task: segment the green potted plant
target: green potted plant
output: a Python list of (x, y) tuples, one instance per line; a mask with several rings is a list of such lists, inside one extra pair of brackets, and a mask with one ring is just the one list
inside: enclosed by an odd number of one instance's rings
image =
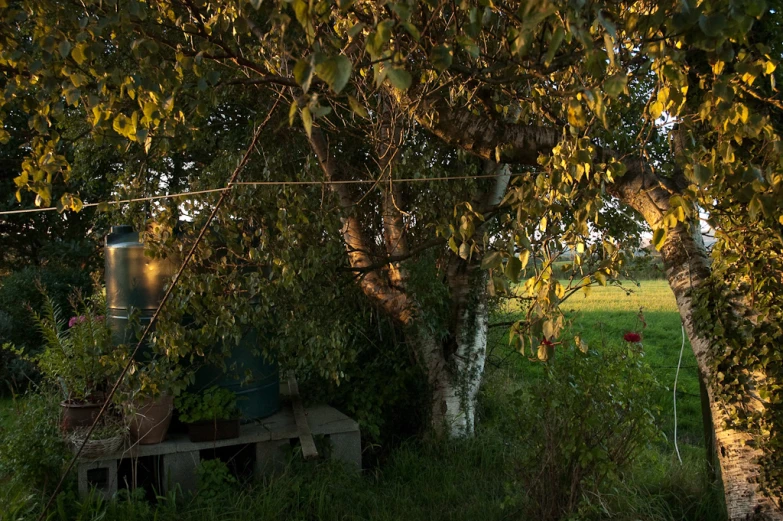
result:
[[(115, 402), (122, 407), (130, 432), (132, 441), (141, 444), (156, 444), (166, 440), (174, 408), (174, 398), (186, 385), (182, 367), (164, 356), (141, 362), (134, 360), (115, 397)], [(125, 365), (134, 347), (124, 344), (116, 347), (109, 362), (119, 368)]]
[(80, 456), (83, 459), (96, 459), (116, 452), (122, 448), (129, 428), (122, 421), (121, 419), (114, 415), (102, 417), (89, 439), (85, 442), (90, 427), (77, 427), (68, 434), (67, 439), (71, 446), (72, 451), (76, 453), (84, 443)]
[(240, 414), (235, 393), (227, 389), (213, 386), (205, 390), (195, 393), (184, 393), (176, 399), (176, 405), (180, 420), (188, 425), (189, 436), (192, 442), (212, 441), (235, 438), (239, 437), (239, 420)]
[(75, 315), (66, 320), (61, 309), (45, 292), (43, 313), (33, 312), (35, 321), (44, 339), (43, 351), (26, 358), (37, 365), (43, 376), (61, 390), (63, 413), (61, 423), (62, 428), (67, 431), (92, 424), (102, 405), (110, 373), (103, 359), (111, 351), (110, 334), (102, 313), (102, 298), (97, 296), (86, 299), (77, 294), (70, 300)]

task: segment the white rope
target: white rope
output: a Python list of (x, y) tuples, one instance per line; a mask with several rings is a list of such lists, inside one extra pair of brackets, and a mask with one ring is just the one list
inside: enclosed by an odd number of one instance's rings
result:
[[(83, 204), (82, 208), (94, 207), (102, 205), (116, 205), (135, 202), (140, 202), (181, 197), (210, 193), (221, 192), (228, 190), (230, 188), (221, 188), (217, 189), (212, 189), (197, 191), (172, 194), (120, 200), (115, 200), (98, 203), (87, 203)], [(0, 215), (7, 215), (40, 212), (57, 210), (57, 207), (40, 208), (17, 210), (0, 212)]]
[(678, 378), (680, 370), (685, 341), (684, 325), (681, 324), (682, 334), (682, 342), (674, 383), (673, 399), (674, 411), (674, 444), (677, 456), (680, 463), (682, 466), (682, 461), (677, 440), (677, 394), (676, 396)]
[[(375, 184), (378, 180), (344, 180), (340, 181), (263, 181), (235, 182), (228, 187), (196, 191), (129, 199), (108, 201), (97, 203), (83, 203), (83, 208), (95, 207), (102, 205), (116, 205), (137, 202), (143, 202), (156, 200), (177, 198), (210, 193), (222, 192), (231, 189), (236, 186), (295, 186), (318, 185), (371, 184)], [(393, 182), (409, 183), (414, 182), (432, 182), (469, 179), (496, 178), (503, 174), (491, 174), (489, 175), (461, 176), (447, 176), (428, 178), (410, 178), (394, 179)], [(0, 215), (10, 215), (50, 211), (55, 211), (58, 207), (46, 207), (29, 209), (5, 211), (0, 211)], [(517, 176), (524, 174), (513, 174)]]

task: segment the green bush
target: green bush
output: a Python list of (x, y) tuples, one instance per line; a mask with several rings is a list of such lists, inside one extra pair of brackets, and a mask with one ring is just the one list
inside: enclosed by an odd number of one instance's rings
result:
[(15, 414), (10, 416), (11, 421), (0, 427), (0, 482), (4, 482), (9, 489), (19, 488), (30, 494), (41, 495), (52, 489), (59, 479), (63, 465), (69, 453), (59, 431), (59, 399), (55, 393), (28, 393), (16, 399), (14, 404)]
[(512, 404), (518, 412), (518, 427), (530, 449), (530, 460), (519, 472), (518, 481), (523, 484), (530, 515), (542, 521), (559, 520), (590, 507), (585, 498), (596, 494), (633, 463), (634, 459), (658, 434), (655, 389), (658, 385), (649, 367), (644, 363), (642, 347), (630, 343), (625, 346), (585, 352), (566, 347), (544, 366), (544, 376), (513, 393)]
[(60, 307), (44, 290), (45, 300), (41, 309), (32, 311), (36, 324), (43, 337), (45, 348), (28, 359), (34, 362), (44, 376), (52, 385), (60, 387), (64, 400), (80, 403), (86, 401), (95, 401), (96, 394), (105, 391), (111, 376), (102, 359), (112, 351), (110, 330), (105, 319), (105, 304), (101, 296), (85, 299), (75, 295), (71, 303), (71, 310), (75, 315), (68, 320)]
[(237, 404), (237, 395), (230, 390), (214, 386), (205, 390), (197, 393), (184, 393), (176, 398), (175, 405), (179, 412), (179, 419), (186, 423), (195, 423), (204, 421), (237, 419), (240, 414)]
[[(0, 345), (9, 343), (32, 354), (36, 353), (44, 343), (40, 331), (36, 329), (30, 309), (41, 309), (45, 300), (39, 288), (39, 283), (56, 304), (62, 308), (67, 308), (69, 298), (75, 290), (89, 291), (93, 283), (87, 270), (68, 267), (34, 267), (24, 268), (0, 279)], [(36, 373), (30, 364), (21, 360), (10, 351), (0, 351), (0, 392), (8, 391), (9, 387), (18, 390), (24, 388), (31, 380), (36, 378)]]
[(236, 478), (232, 475), (227, 465), (219, 459), (203, 460), (197, 470), (197, 482), (196, 501), (203, 503), (207, 503), (215, 501), (221, 498), (226, 498), (236, 491), (238, 482)]

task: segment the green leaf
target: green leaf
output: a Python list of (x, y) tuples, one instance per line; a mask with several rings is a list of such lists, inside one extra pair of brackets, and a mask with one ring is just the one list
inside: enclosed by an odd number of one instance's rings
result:
[(78, 105), (79, 99), (81, 95), (80, 89), (76, 88), (66, 88), (64, 91), (65, 98), (68, 105), (74, 106)]
[(458, 36), (457, 41), (462, 48), (475, 59), (479, 58), (480, 52), (479, 48), (475, 40), (467, 36)]
[(522, 267), (520, 260), (516, 257), (510, 257), (507, 262), (505, 269), (505, 275), (515, 283), (519, 281), (519, 277)]
[(400, 90), (405, 90), (409, 88), (412, 82), (412, 78), (409, 72), (402, 68), (394, 67), (388, 67), (384, 69), (386, 76), (394, 87)]
[(315, 73), (328, 84), (335, 93), (339, 93), (347, 84), (351, 74), (352, 68), (352, 64), (348, 57), (341, 55), (329, 58), (315, 66)]
[(564, 38), (565, 34), (563, 27), (558, 27), (553, 33), (548, 45), (547, 52), (544, 59), (544, 64), (547, 68), (551, 64), (553, 59), (559, 48)]
[(350, 107), (353, 113), (365, 119), (369, 119), (369, 115), (367, 110), (360, 103), (357, 99), (350, 95), (349, 94), (348, 99)]
[(406, 5), (401, 3), (389, 3), (388, 6), (399, 18), (400, 20), (405, 21), (409, 20), (411, 16), (410, 8)]
[(430, 56), (430, 61), (435, 69), (439, 72), (442, 72), (451, 66), (453, 58), (453, 49), (448, 45), (439, 45), (432, 49)]
[(603, 11), (599, 11), (598, 15), (597, 17), (598, 21), (611, 36), (616, 39), (617, 37), (617, 30), (615, 25), (612, 21), (605, 17)]
[(352, 26), (348, 31), (348, 35), (350, 38), (354, 38), (364, 29), (365, 25), (364, 23), (359, 22)]
[(304, 107), (301, 112), (302, 119), (304, 128), (308, 137), (311, 137), (312, 131), (312, 126), (313, 120), (312, 115), (308, 107)]
[(401, 26), (409, 33), (414, 40), (418, 42), (420, 39), (420, 31), (416, 26), (409, 22), (401, 22)]
[(615, 98), (621, 94), (624, 90), (627, 84), (627, 76), (623, 73), (618, 73), (611, 76), (605, 81), (604, 85), (604, 89), (607, 95), (613, 98)]
[(718, 13), (709, 16), (701, 15), (699, 19), (699, 25), (705, 34), (710, 37), (719, 37), (726, 27), (727, 21), (726, 17), (722, 14)]
[(695, 164), (693, 170), (694, 174), (694, 178), (699, 185), (705, 185), (710, 179), (712, 177), (712, 173), (709, 167), (699, 164)]
[(488, 253), (482, 258), (481, 265), (481, 269), (487, 270), (495, 268), (499, 266), (502, 262), (502, 255), (498, 251), (493, 251)]
[(261, 6), (263, 0), (249, 0), (251, 4), (252, 7), (256, 10), (258, 10)]
[(765, 13), (767, 9), (767, 5), (765, 0), (751, 0), (745, 3), (745, 11), (747, 15), (756, 18), (761, 17)]
[(312, 58), (304, 59), (304, 58), (297, 61), (294, 68), (294, 79), (302, 88), (305, 93), (308, 91), (313, 77), (314, 69), (312, 65)]
[(58, 47), (60, 55), (61, 55), (63, 59), (67, 58), (70, 52), (72, 47), (70, 42), (68, 40), (64, 40), (62, 41), (61, 41)]
[(667, 230), (664, 228), (659, 228), (654, 231), (653, 236), (652, 242), (654, 247), (659, 251), (662, 247), (666, 239), (667, 234)]
[(297, 21), (298, 21), (303, 28), (307, 29), (307, 25), (311, 25), (309, 18), (309, 5), (307, 1), (301, 0), (294, 0), (294, 4), (293, 6)]
[(605, 273), (599, 271), (594, 274), (595, 280), (602, 286), (606, 286), (607, 279)]

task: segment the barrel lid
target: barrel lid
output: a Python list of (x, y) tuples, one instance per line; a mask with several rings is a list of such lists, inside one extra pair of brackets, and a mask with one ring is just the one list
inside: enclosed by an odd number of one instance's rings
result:
[(129, 225), (116, 225), (111, 227), (111, 232), (106, 236), (105, 241), (106, 246), (108, 246), (123, 243), (134, 243), (141, 244), (139, 233), (134, 231), (133, 227)]

